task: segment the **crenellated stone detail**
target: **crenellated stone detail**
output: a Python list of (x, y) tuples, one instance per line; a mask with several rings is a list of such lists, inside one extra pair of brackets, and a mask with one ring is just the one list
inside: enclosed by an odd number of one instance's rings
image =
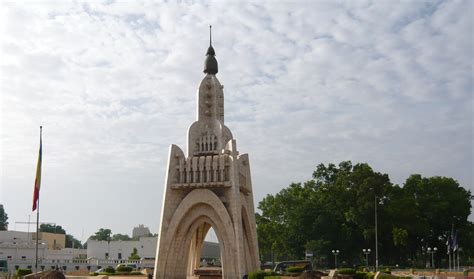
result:
[(196, 143), (196, 150), (195, 154), (197, 155), (208, 154), (214, 154), (218, 152), (218, 140), (217, 136), (206, 133), (199, 138)]
[(221, 155), (205, 156), (197, 156), (186, 158), (183, 156), (176, 160), (176, 171), (174, 175), (174, 179), (171, 185), (173, 189), (178, 189), (188, 187), (208, 188), (217, 187), (231, 187), (229, 172), (230, 174), (231, 159), (228, 154), (219, 154)]

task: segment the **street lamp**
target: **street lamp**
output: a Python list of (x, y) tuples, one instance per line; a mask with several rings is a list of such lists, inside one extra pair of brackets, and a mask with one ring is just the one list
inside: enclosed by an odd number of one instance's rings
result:
[(375, 214), (374, 212), (375, 218), (375, 271), (379, 270), (378, 269), (378, 227), (377, 208), (377, 196), (374, 188), (374, 208)]
[(332, 250), (332, 254), (334, 255), (335, 259), (335, 269), (337, 269), (337, 254), (338, 256), (340, 251), (338, 250)]
[(437, 247), (431, 248), (432, 247), (428, 247), (427, 250), (430, 255), (431, 253), (431, 267), (434, 268), (434, 253), (436, 253), (437, 249)]
[(371, 251), (370, 247), (369, 249), (364, 249), (362, 250), (363, 252), (366, 256), (366, 266), (368, 270), (368, 264), (369, 266), (368, 261), (368, 256), (371, 252)]
[(457, 252), (457, 268), (459, 272), (460, 270), (460, 260), (459, 253), (462, 252), (462, 248), (460, 247), (458, 247)]

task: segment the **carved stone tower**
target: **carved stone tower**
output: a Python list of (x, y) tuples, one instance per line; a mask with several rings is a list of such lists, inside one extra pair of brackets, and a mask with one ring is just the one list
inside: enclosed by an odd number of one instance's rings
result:
[(155, 278), (171, 279), (194, 278), (194, 270), (199, 268), (201, 251), (207, 231), (212, 227), (219, 241), (222, 267), (222, 277), (228, 279), (241, 278), (248, 273), (259, 269), (258, 247), (249, 159), (248, 154), (238, 154), (236, 142), (229, 128), (224, 125), (224, 102), (223, 87), (217, 78), (218, 65), (212, 43), (207, 52), (204, 68), (205, 76), (201, 82), (197, 94), (197, 119), (188, 130), (187, 157), (177, 145), (171, 145), (169, 153), (168, 167), (163, 200), (160, 230), (155, 267)]

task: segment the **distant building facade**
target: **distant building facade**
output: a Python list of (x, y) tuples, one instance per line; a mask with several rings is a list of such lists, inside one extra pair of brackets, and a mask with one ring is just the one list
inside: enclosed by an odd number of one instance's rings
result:
[[(87, 242), (87, 258), (94, 258), (100, 260), (127, 260), (132, 253), (135, 247), (137, 249), (137, 253), (140, 258), (155, 258), (156, 254), (158, 236), (147, 237), (140, 237), (139, 240), (123, 241), (98, 241), (89, 239)], [(212, 259), (216, 259), (220, 257), (219, 243), (207, 242), (207, 240), (204, 244), (201, 254), (201, 258)]]
[[(17, 231), (0, 231), (0, 260), (6, 265), (9, 270), (16, 268), (32, 268), (36, 255), (36, 240), (32, 240), (32, 233)], [(47, 253), (47, 243), (39, 243), (38, 248), (38, 258), (45, 258)]]
[(111, 259), (118, 260), (127, 259), (132, 253), (135, 247), (137, 250), (137, 254), (141, 257), (150, 258), (154, 258), (155, 256), (157, 240), (157, 237), (140, 237), (139, 240), (123, 241), (101, 241), (88, 239), (87, 244), (87, 258), (95, 258), (100, 260)]
[(146, 227), (142, 224), (141, 223), (138, 227), (134, 227), (132, 233), (132, 237), (133, 239), (137, 239), (141, 237), (151, 236), (151, 233), (148, 227)]
[[(82, 270), (94, 271), (103, 267), (111, 266), (115, 267), (118, 263), (133, 263), (140, 267), (146, 267), (151, 268), (154, 266), (157, 246), (157, 236), (145, 236), (141, 237), (137, 240), (125, 241), (107, 241), (87, 240), (87, 249), (61, 248), (65, 246), (65, 235), (49, 233), (40, 233), (39, 237), (38, 254), (38, 270), (48, 270), (59, 268), (66, 272), (83, 269)], [(31, 232), (11, 231), (0, 231), (0, 278), (3, 271), (13, 275), (20, 268), (29, 268), (34, 271), (36, 251), (36, 233)], [(201, 254), (203, 259), (219, 259), (220, 255), (219, 244), (211, 242), (205, 242)], [(135, 247), (140, 260), (128, 260), (129, 256), (133, 253)]]
[[(66, 236), (65, 234), (50, 233), (44, 232), (39, 232), (39, 238), (38, 240), (43, 243), (46, 243), (47, 245), (48, 250), (60, 250), (65, 248)], [(32, 240), (36, 241), (36, 233), (32, 233)]]

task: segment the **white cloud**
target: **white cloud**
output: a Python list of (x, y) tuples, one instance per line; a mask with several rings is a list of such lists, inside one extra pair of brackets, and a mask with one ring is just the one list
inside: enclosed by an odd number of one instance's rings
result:
[(268, 193), (275, 193), (290, 182), (308, 179), (317, 164), (345, 160), (368, 162), (377, 170), (389, 173), (393, 182), (400, 183), (411, 173), (452, 176), (472, 190), (473, 149), (472, 62), (472, 3), (468, 1), (408, 2), (381, 1), (282, 3), (267, 2), (262, 4), (223, 2), (158, 3), (144, 2), (79, 3), (75, 2), (4, 3), (2, 9), (1, 74), (1, 197), (12, 222), (25, 220), (29, 212), (36, 157), (38, 125), (45, 125), (43, 204), (43, 218), (62, 225), (78, 237), (83, 227), (86, 237), (100, 227), (110, 227), (114, 232), (129, 233), (133, 225), (144, 222), (157, 232), (169, 143), (175, 143), (185, 148), (187, 128), (195, 118), (195, 91), (202, 77), (202, 64), (208, 43), (207, 26), (213, 24), (213, 41), (220, 67), (219, 78), (225, 86), (226, 121), (237, 139), (240, 151), (250, 153), (256, 204)]

